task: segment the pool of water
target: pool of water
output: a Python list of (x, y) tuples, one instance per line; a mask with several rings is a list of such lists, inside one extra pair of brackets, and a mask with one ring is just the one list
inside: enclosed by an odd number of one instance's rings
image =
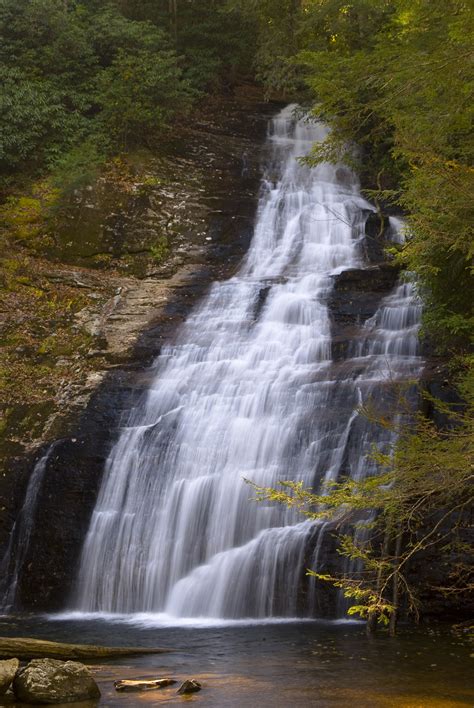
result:
[[(398, 637), (390, 638), (382, 633), (373, 638), (366, 638), (363, 625), (356, 623), (307, 622), (235, 623), (205, 626), (203, 622), (190, 620), (170, 627), (166, 616), (142, 616), (127, 618), (62, 616), (54, 619), (44, 617), (0, 618), (0, 634), (4, 636), (28, 636), (59, 641), (124, 646), (157, 646), (171, 649), (171, 653), (125, 658), (90, 665), (102, 692), (101, 706), (131, 706), (193, 703), (207, 708), (240, 707), (277, 707), (384, 708), (390, 706), (407, 708), (470, 707), (474, 706), (474, 687), (470, 678), (473, 651), (466, 638), (454, 636), (444, 628), (402, 629)], [(172, 677), (179, 681), (195, 677), (202, 685), (202, 692), (184, 697), (176, 695), (177, 686), (142, 693), (120, 694), (115, 691), (112, 681), (124, 678), (154, 678)]]

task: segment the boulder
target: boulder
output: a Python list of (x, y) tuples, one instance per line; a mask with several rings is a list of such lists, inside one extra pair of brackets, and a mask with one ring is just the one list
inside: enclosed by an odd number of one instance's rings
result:
[(70, 661), (65, 662), (54, 659), (34, 659), (26, 667), (18, 672), (13, 683), (13, 689), (17, 700), (31, 704), (51, 704), (76, 702), (100, 698), (100, 691), (95, 681), (86, 666), (78, 662)]
[(183, 682), (183, 683), (180, 687), (177, 692), (179, 694), (187, 694), (197, 692), (201, 690), (201, 685), (197, 680), (191, 679), (192, 680), (187, 680)]
[(15, 658), (15, 659), (0, 661), (0, 695), (4, 695), (12, 683), (19, 668), (19, 660)]

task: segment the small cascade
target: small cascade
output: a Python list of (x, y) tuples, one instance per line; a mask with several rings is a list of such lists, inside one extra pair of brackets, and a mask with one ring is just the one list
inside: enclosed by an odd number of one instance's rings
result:
[(315, 611), (315, 588), (305, 576), (305, 568), (324, 557), (324, 529), (300, 518), (295, 510), (253, 502), (245, 478), (263, 486), (276, 486), (280, 480), (297, 480), (314, 489), (344, 474), (357, 478), (377, 472), (367, 457), (373, 443), (386, 444), (385, 434), (359, 414), (359, 407), (373, 397), (382, 399), (391, 383), (416, 377), (422, 365), (415, 348), (420, 308), (411, 286), (401, 284), (382, 303), (377, 313), (367, 323), (343, 363), (332, 360), (331, 322), (327, 302), (334, 275), (347, 269), (364, 267), (360, 250), (366, 216), (373, 208), (361, 197), (355, 176), (346, 168), (324, 164), (309, 169), (297, 160), (328, 134), (323, 125), (294, 119), (294, 106), (288, 106), (273, 120), (268, 141), (271, 153), (263, 182), (252, 245), (237, 274), (228, 281), (214, 283), (208, 295), (185, 322), (175, 342), (166, 346), (152, 367), (153, 383), (129, 418), (109, 456), (100, 491), (82, 553), (72, 607), (78, 611), (124, 613), (144, 612), (165, 613), (168, 617), (251, 618), (310, 616)]
[[(355, 372), (359, 367), (359, 374), (354, 380), (360, 391), (360, 406), (375, 404), (376, 409), (397, 410), (397, 397), (401, 394), (404, 400), (404, 411), (415, 410), (417, 402), (417, 382), (422, 372), (424, 362), (419, 353), (419, 340), (418, 335), (421, 323), (422, 304), (417, 292), (415, 283), (410, 273), (405, 273), (390, 293), (383, 299), (374, 315), (366, 321), (358, 338), (352, 342), (346, 362)], [(364, 479), (378, 472), (370, 456), (371, 445), (375, 442), (379, 450), (388, 452), (396, 441), (396, 433), (392, 430), (376, 428), (362, 415), (357, 415), (357, 436), (360, 442), (351, 445), (353, 460), (351, 478)], [(317, 541), (310, 568), (321, 572), (325, 559), (321, 551), (324, 546), (326, 534), (332, 531), (330, 522), (317, 524)], [(406, 227), (402, 219), (390, 217), (389, 239), (401, 245), (405, 240)], [(372, 515), (365, 518), (351, 530), (356, 541), (361, 543), (368, 537), (367, 522), (373, 520)], [(342, 571), (352, 577), (360, 567), (356, 561), (345, 560)], [(344, 616), (350, 604), (340, 592), (338, 600), (337, 615)], [(317, 585), (312, 581), (310, 588), (312, 605), (317, 606)], [(401, 414), (399, 410), (392, 420), (394, 429), (401, 420)], [(403, 390), (398, 386), (404, 382)], [(406, 418), (410, 413), (404, 412)]]
[(405, 233), (406, 227), (404, 221), (400, 217), (390, 216), (389, 219), (389, 230), (388, 237), (390, 241), (400, 244), (404, 243), (405, 239)]
[(38, 510), (39, 496), (48, 465), (60, 441), (54, 441), (36, 463), (28, 483), (23, 505), (13, 526), (5, 552), (0, 562), (0, 611), (8, 611), (15, 605), (18, 581), (26, 558), (32, 534), (35, 527), (36, 515)]

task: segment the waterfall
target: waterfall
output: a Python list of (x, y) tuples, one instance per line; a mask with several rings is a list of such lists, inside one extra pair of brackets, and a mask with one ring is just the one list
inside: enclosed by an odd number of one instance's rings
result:
[(327, 302), (334, 276), (347, 268), (364, 267), (360, 245), (364, 235), (364, 216), (373, 208), (360, 195), (356, 178), (346, 167), (323, 164), (311, 169), (297, 160), (328, 134), (321, 124), (294, 119), (294, 106), (288, 106), (272, 121), (268, 139), (270, 156), (263, 181), (252, 244), (237, 274), (227, 281), (214, 283), (204, 301), (191, 313), (174, 342), (167, 345), (152, 366), (153, 380), (148, 391), (131, 414), (110, 454), (82, 553), (73, 605), (78, 610), (122, 613), (161, 612), (174, 617), (243, 618), (309, 615), (313, 612), (314, 591), (301, 593), (306, 567), (323, 555), (321, 527), (300, 518), (295, 510), (249, 500), (252, 494), (244, 478), (263, 486), (276, 486), (280, 480), (297, 480), (317, 490), (324, 480), (336, 479), (343, 473), (357, 478), (376, 471), (366, 457), (373, 442), (384, 442), (384, 434), (360, 415), (357, 408), (375, 394), (382, 397), (390, 381), (416, 377), (421, 365), (416, 348), (419, 308), (411, 286), (400, 284), (359, 332), (344, 363), (332, 361), (331, 322)]
[(48, 464), (56, 448), (60, 441), (56, 441), (49, 445), (36, 463), (29, 479), (23, 504), (11, 531), (6, 550), (0, 562), (0, 610), (7, 611), (13, 607), (16, 600), (18, 581), (23, 568), (29, 547), (31, 538), (35, 525), (40, 493)]

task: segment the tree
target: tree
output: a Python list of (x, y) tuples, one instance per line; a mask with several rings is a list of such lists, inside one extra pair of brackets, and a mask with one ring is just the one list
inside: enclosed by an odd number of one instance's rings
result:
[(183, 81), (173, 52), (165, 51), (159, 53), (142, 50), (133, 55), (120, 53), (110, 66), (101, 73), (98, 80), (98, 89), (97, 100), (101, 109), (100, 120), (105, 132), (111, 135), (115, 143), (123, 148), (138, 144), (149, 144), (165, 128), (169, 128), (169, 120), (179, 112), (183, 113), (189, 107), (193, 94), (189, 85)]
[[(474, 186), (472, 128), (474, 112), (470, 98), (474, 89), (474, 54), (471, 43), (474, 20), (474, 11), (468, 4), (452, 0), (448, 3), (399, 0), (378, 17), (382, 24), (372, 28), (367, 46), (358, 49), (351, 30), (347, 35), (341, 22), (330, 50), (306, 51), (299, 58), (308, 73), (308, 83), (318, 102), (312, 111), (331, 124), (333, 131), (327, 142), (314, 150), (313, 162), (341, 157), (354, 142), (359, 148), (359, 168), (372, 197), (396, 203), (408, 213), (410, 235), (402, 257), (403, 264), (417, 273), (429, 306), (426, 322), (439, 340), (444, 330), (444, 344), (467, 342), (473, 330), (472, 306), (466, 295), (472, 291), (472, 201), (468, 198)], [(354, 10), (371, 4), (354, 2), (350, 6)], [(342, 3), (336, 3), (344, 16)]]
[(64, 94), (50, 81), (26, 78), (18, 69), (2, 68), (0, 72), (0, 78), (4, 89), (0, 97), (0, 170), (5, 173), (17, 168), (38, 166), (47, 159), (51, 159), (68, 144), (72, 144), (84, 131), (86, 121), (79, 111), (66, 109)]
[(125, 17), (116, 6), (90, 0), (67, 3), (57, 0), (5, 0), (0, 6), (0, 72), (5, 90), (0, 101), (0, 166), (6, 180), (23, 171), (34, 176), (60, 163), (62, 174), (66, 165), (74, 166), (75, 174), (92, 150), (98, 159), (130, 145), (156, 141), (159, 133), (177, 112), (182, 113), (196, 97), (182, 71), (179, 58), (172, 50), (169, 35), (146, 19), (139, 21)]

